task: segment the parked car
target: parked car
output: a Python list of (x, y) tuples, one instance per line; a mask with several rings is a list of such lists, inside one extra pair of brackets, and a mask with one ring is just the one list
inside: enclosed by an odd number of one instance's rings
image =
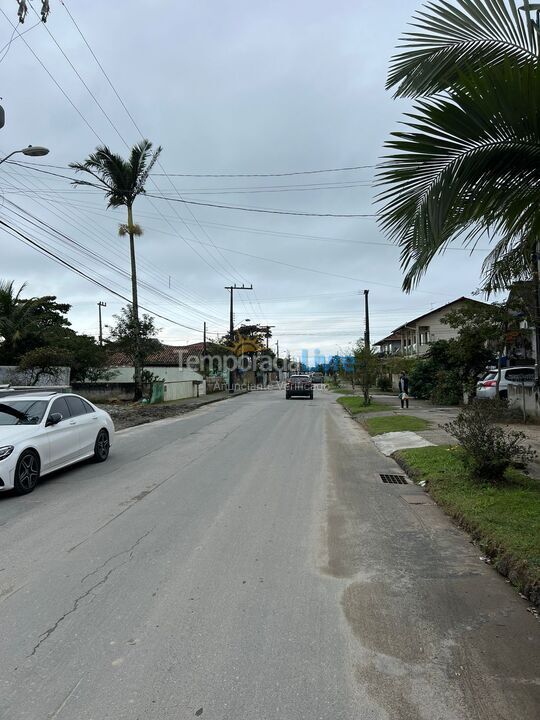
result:
[(109, 415), (78, 395), (56, 393), (13, 394), (0, 399), (0, 492), (13, 489), (19, 494), (29, 493), (35, 489), (40, 477), (81, 460), (92, 458), (99, 463), (107, 459), (114, 434), (114, 425)]
[(324, 382), (324, 377), (323, 373), (317, 372), (313, 372), (315, 373), (312, 373), (311, 377), (313, 384), (323, 384)]
[(287, 380), (286, 387), (286, 399), (289, 399), (294, 396), (306, 396), (313, 400), (313, 385), (309, 375), (293, 375)]
[[(534, 367), (529, 366), (519, 367), (502, 368), (499, 389), (499, 396), (505, 400), (508, 396), (508, 382), (515, 380), (521, 381), (524, 377), (529, 381), (533, 381), (535, 377), (535, 371)], [(477, 398), (482, 399), (490, 399), (496, 397), (496, 391), (497, 371), (490, 371), (482, 380), (477, 383), (476, 394)]]

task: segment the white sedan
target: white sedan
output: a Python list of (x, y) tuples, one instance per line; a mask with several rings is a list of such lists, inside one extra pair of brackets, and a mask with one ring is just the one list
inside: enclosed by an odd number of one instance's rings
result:
[(35, 487), (40, 477), (76, 462), (91, 458), (100, 463), (107, 459), (114, 434), (114, 425), (109, 415), (78, 395), (40, 392), (33, 394), (18, 394), (0, 398), (0, 491), (14, 489), (17, 494), (30, 493)]

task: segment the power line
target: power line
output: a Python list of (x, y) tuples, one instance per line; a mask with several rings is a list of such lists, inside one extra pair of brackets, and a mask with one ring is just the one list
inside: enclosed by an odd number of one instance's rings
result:
[[(61, 0), (62, 4), (66, 10), (73, 23), (106, 79), (134, 126), (141, 136), (144, 136), (137, 123), (124, 102), (87, 40), (63, 0)], [(200, 254), (196, 248), (192, 247), (186, 238), (182, 238), (203, 261), (217, 273), (225, 277), (219, 268), (217, 268)], [(202, 227), (190, 208), (187, 208), (201, 230), (212, 244), (216, 247), (214, 242), (210, 235)], [(166, 173), (161, 161), (158, 160), (158, 164), (164, 172), (171, 185), (181, 199), (180, 194), (171, 179)], [(198, 240), (194, 233), (175, 209), (174, 212), (185, 225), (187, 230), (191, 233), (196, 240)], [(236, 268), (228, 261), (226, 257), (219, 253), (225, 262), (232, 268), (234, 273), (238, 272)], [(211, 257), (209, 250), (208, 255)]]
[(335, 168), (297, 171), (270, 173), (206, 173), (202, 174), (198, 173), (169, 173), (169, 176), (176, 177), (224, 178), (227, 177), (280, 177), (317, 174), (359, 170), (360, 169), (374, 168), (377, 165), (359, 165), (357, 166), (352, 166)]
[[(76, 248), (76, 250), (91, 260), (97, 261), (101, 265), (103, 260), (102, 256), (98, 255), (81, 243), (71, 238), (55, 228), (24, 210), (14, 203), (8, 201), (9, 204), (22, 211), (24, 215), (8, 209), (13, 214), (18, 218), (22, 219), (30, 225), (39, 229), (45, 228), (46, 234), (52, 234), (68, 245)], [(179, 305), (185, 311), (199, 316), (205, 320), (208, 316), (184, 302), (171, 296), (143, 280), (140, 283), (141, 287), (148, 290), (169, 302)], [(107, 266), (126, 279), (130, 279), (130, 273), (109, 262)], [(222, 320), (214, 316), (212, 319), (219, 322)], [(27, 215), (30, 219), (24, 216)]]
[[(45, 254), (56, 262), (66, 267), (85, 279), (118, 297), (130, 304), (131, 300), (127, 297), (113, 290), (108, 286), (100, 282), (83, 272), (40, 244), (12, 226), (0, 219), (0, 224), (5, 228), (5, 232), (39, 250), (41, 254)], [(140, 305), (141, 309), (151, 313), (157, 317), (178, 326), (198, 332), (201, 332), (201, 328), (194, 328), (178, 322), (155, 312), (147, 307)]]
[[(23, 38), (26, 45), (62, 93), (74, 108), (103, 146), (104, 143), (100, 136), (92, 127), (73, 102), (69, 96), (33, 50)], [(98, 102), (80, 75), (76, 70), (71, 62), (69, 63), (79, 78), (83, 83), (90, 94), (97, 103), (101, 110), (115, 129), (115, 130), (124, 143), (129, 147), (127, 143)], [(217, 269), (200, 254), (197, 249), (192, 246), (186, 238), (176, 231), (178, 236), (212, 269), (223, 277), (228, 277)], [(8, 22), (13, 26), (4, 12), (0, 7), (0, 10)], [(175, 229), (169, 221), (167, 222), (175, 232)], [(175, 211), (180, 220), (184, 221), (179, 214)], [(186, 225), (187, 229), (192, 232), (190, 228)], [(136, 129), (140, 132), (138, 128)]]
[(187, 205), (194, 205), (233, 210), (249, 212), (283, 215), (315, 217), (355, 218), (373, 218), (378, 216), (375, 214), (351, 214), (329, 213), (318, 213), (299, 211), (289, 211), (274, 209), (258, 208), (202, 202), (198, 201), (172, 198), (146, 193), (147, 197), (164, 200), (171, 202), (181, 202)]
[[(81, 118), (85, 124), (103, 145), (104, 144), (103, 140), (86, 119), (84, 116), (58, 82), (52, 73), (48, 69), (43, 62), (27, 42), (26, 40), (17, 29), (18, 36), (22, 39), (24, 43), (29, 50), (46, 72), (54, 83), (62, 93)], [(0, 6), (0, 11), (12, 28), (15, 27), (11, 22), (2, 8)]]
[[(65, 207), (62, 207), (62, 214), (60, 215), (50, 208), (50, 200), (48, 205), (44, 205), (34, 198), (34, 201), (63, 221), (71, 225), (77, 232), (81, 232), (101, 246), (109, 253), (113, 252), (122, 260), (126, 259), (115, 248), (111, 248), (110, 244), (105, 243), (94, 235), (89, 233), (86, 229), (87, 224), (75, 224), (66, 220), (67, 211)], [(179, 305), (186, 311), (192, 314), (198, 315), (204, 319), (208, 317), (197, 309), (175, 297), (167, 296), (162, 291), (142, 279), (140, 281), (141, 286), (145, 287), (155, 294), (166, 297), (169, 301)], [(91, 253), (92, 258), (102, 265), (102, 257), (98, 256), (87, 248), (76, 241), (61, 233), (54, 228), (50, 228), (55, 232), (70, 243), (77, 245), (84, 250), (85, 254)], [(36, 220), (41, 223), (47, 225), (45, 223), (11, 201), (7, 202)], [(109, 267), (124, 276), (130, 275), (112, 263), (109, 263)], [(189, 295), (185, 290), (179, 290), (184, 295)], [(193, 302), (199, 302), (196, 297), (194, 295)], [(213, 320), (222, 321), (214, 315)], [(11, 173), (7, 172), (5, 173), (11, 177)], [(145, 260), (143, 266), (148, 263)]]

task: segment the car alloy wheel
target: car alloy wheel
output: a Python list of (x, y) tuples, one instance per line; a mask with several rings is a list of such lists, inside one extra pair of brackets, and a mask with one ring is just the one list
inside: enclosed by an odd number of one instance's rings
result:
[(98, 434), (95, 444), (94, 453), (94, 458), (96, 462), (104, 462), (108, 458), (110, 446), (109, 438), (109, 434), (106, 430), (102, 429)]
[(22, 453), (18, 460), (15, 473), (14, 488), (18, 494), (24, 494), (32, 492), (35, 488), (39, 479), (40, 469), (39, 459), (34, 451), (29, 450)]

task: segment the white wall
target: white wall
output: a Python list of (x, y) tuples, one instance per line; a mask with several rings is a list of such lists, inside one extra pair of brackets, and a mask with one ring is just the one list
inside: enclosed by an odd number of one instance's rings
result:
[[(0, 366), (0, 384), (10, 384), (16, 386), (24, 386), (29, 384), (32, 380), (32, 371), (20, 371), (17, 366)], [(55, 375), (44, 374), (40, 376), (37, 385), (40, 386), (69, 386), (70, 382), (70, 367), (58, 367)]]
[[(197, 385), (194, 384), (192, 380), (185, 380), (181, 381), (177, 381), (165, 382), (164, 389), (164, 400), (167, 401), (176, 400), (194, 397), (197, 397)], [(204, 380), (200, 386), (199, 384), (199, 395), (201, 396), (206, 394), (206, 384)]]
[[(159, 379), (168, 382), (177, 382), (198, 380), (203, 382), (203, 376), (198, 373), (187, 368), (181, 368), (175, 366), (171, 367), (149, 366), (144, 369), (149, 371)], [(129, 383), (133, 382), (134, 371), (133, 367), (120, 367), (113, 368), (114, 376), (109, 380), (98, 380), (97, 383), (105, 383), (109, 382), (116, 383)]]
[(540, 403), (535, 391), (534, 383), (528, 382), (523, 384), (508, 382), (508, 399), (512, 408), (524, 410), (526, 415), (533, 417), (540, 417)]

